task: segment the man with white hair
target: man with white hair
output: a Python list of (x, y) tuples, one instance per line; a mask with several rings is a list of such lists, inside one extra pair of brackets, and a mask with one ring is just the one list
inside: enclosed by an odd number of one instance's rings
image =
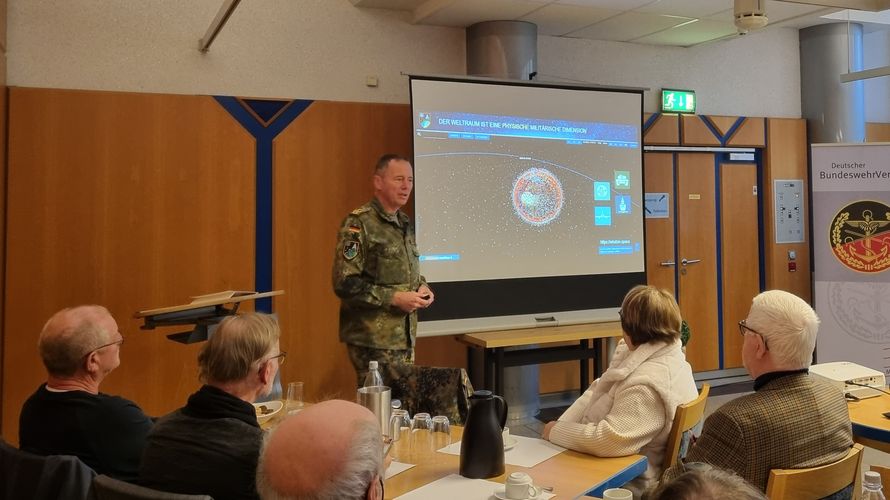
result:
[(298, 414), (285, 420), (266, 438), (257, 471), (257, 489), (262, 500), (383, 500), (384, 455), (381, 429), (373, 413), (358, 404), (341, 400), (330, 400), (310, 406)]
[[(814, 310), (802, 299), (784, 291), (770, 290), (755, 297), (747, 318), (739, 322), (739, 330), (744, 339), (742, 350), (743, 363), (754, 381), (754, 393), (732, 400), (719, 408), (705, 420), (701, 436), (689, 450), (684, 462), (702, 462), (733, 471), (764, 492), (771, 469), (796, 469), (826, 465), (844, 458), (852, 445), (851, 425), (844, 396), (838, 389), (810, 376), (808, 372), (814, 349), (819, 320)], [(672, 479), (684, 470), (682, 463), (668, 470), (663, 477)]]
[(98, 389), (106, 376), (120, 365), (120, 350), (124, 340), (114, 319), (106, 308), (98, 305), (84, 305), (65, 309), (54, 314), (46, 323), (39, 336), (38, 348), (49, 377), (25, 403), (20, 414), (19, 442), (22, 450), (43, 455), (75, 455), (98, 473), (124, 480), (134, 480), (137, 476), (139, 463), (152, 422), (135, 403), (126, 399), (101, 393)]

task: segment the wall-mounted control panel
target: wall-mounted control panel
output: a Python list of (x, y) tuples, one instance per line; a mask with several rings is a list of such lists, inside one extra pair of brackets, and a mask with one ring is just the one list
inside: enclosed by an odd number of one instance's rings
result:
[(803, 191), (804, 187), (803, 180), (797, 179), (793, 180), (774, 180), (775, 210), (775, 243), (799, 243), (804, 242), (804, 195)]

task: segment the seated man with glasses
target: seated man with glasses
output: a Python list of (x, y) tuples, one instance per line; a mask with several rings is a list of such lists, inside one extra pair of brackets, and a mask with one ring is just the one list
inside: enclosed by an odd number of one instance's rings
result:
[[(742, 361), (754, 382), (754, 393), (730, 401), (719, 408), (704, 421), (702, 434), (686, 455), (685, 462), (700, 462), (733, 471), (759, 489), (765, 491), (771, 469), (788, 469), (807, 468), (830, 464), (845, 457), (853, 443), (846, 401), (841, 391), (809, 375), (808, 370), (812, 360), (819, 320), (814, 310), (803, 300), (787, 292), (772, 289), (755, 297), (747, 318), (738, 324), (743, 338)], [(664, 478), (669, 479), (683, 472), (683, 465), (679, 464), (665, 472)]]
[(98, 473), (124, 480), (136, 479), (146, 437), (152, 425), (151, 420), (136, 404), (126, 399), (101, 393), (98, 389), (104, 378), (120, 364), (120, 351), (123, 340), (116, 322), (107, 309), (95, 304), (64, 309), (54, 314), (43, 327), (38, 340), (39, 353), (48, 373), (48, 378), (24, 404), (20, 416), (19, 441), (21, 449), (43, 455), (75, 455)]
[(262, 500), (275, 500), (289, 498), (308, 500), (336, 499), (341, 500), (380, 500), (384, 499), (383, 480), (385, 465), (382, 432), (374, 414), (359, 404), (341, 400), (329, 400), (311, 406), (283, 422), (266, 438), (257, 472), (257, 488)]
[(280, 328), (273, 316), (257, 313), (247, 313), (225, 318), (203, 347), (198, 356), (199, 376), (205, 385), (189, 397), (186, 406), (158, 420), (148, 438), (139, 474), (139, 484), (172, 493), (211, 495), (216, 500), (257, 498), (255, 483), (256, 469), (263, 433), (258, 423), (253, 402), (258, 398), (269, 394), (279, 368), (286, 354), (279, 349)]

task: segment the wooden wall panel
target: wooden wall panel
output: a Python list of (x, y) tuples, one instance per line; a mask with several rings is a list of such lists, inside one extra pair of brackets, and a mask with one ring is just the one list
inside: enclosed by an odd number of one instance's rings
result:
[[(372, 197), (372, 173), (375, 162), (382, 154), (392, 152), (410, 156), (412, 147), (410, 107), (404, 105), (317, 101), (301, 114), (274, 142), (274, 240), (273, 283), (288, 292), (277, 304), (283, 328), (289, 333), (281, 347), (289, 352), (293, 362), (283, 368), (283, 380), (304, 380), (307, 399), (338, 396), (349, 399), (354, 398), (355, 376), (344, 346), (338, 340), (338, 319), (339, 301), (332, 291), (331, 270), (338, 229), (345, 215)], [(417, 363), (441, 365), (466, 366), (466, 356), (462, 346), (449, 338), (419, 340), (416, 353)]]
[[(808, 302), (812, 301), (811, 286), (810, 240), (809, 227), (805, 227), (805, 239), (804, 243), (782, 244), (775, 244), (775, 226), (773, 216), (775, 207), (773, 181), (779, 179), (803, 179), (805, 186), (803, 190), (805, 200), (803, 219), (809, 221), (809, 183), (807, 170), (808, 152), (805, 119), (768, 118), (767, 122), (768, 132), (768, 144), (764, 157), (763, 191), (766, 288), (786, 290), (799, 296)], [(797, 259), (797, 272), (788, 272), (788, 250), (795, 250)]]
[(734, 147), (764, 147), (766, 138), (765, 133), (765, 119), (756, 117), (747, 117), (732, 136), (727, 142), (727, 146)]
[(757, 182), (757, 167), (753, 164), (722, 164), (721, 168), (721, 223), (723, 298), (723, 369), (742, 367), (741, 349), (743, 340), (736, 327), (737, 322), (746, 317), (753, 297), (759, 293), (759, 275), (756, 271), (759, 267), (759, 243), (756, 237), (758, 231), (756, 186)]
[[(644, 133), (644, 145), (677, 145), (680, 143), (679, 130), (679, 117), (675, 114), (661, 114), (656, 120)], [(649, 119), (652, 114), (644, 114), (644, 121)]]
[(717, 296), (717, 280), (716, 203), (714, 161), (714, 155), (704, 153), (679, 153), (677, 157), (677, 191), (678, 259), (701, 260), (685, 267), (681, 265), (679, 270), (678, 301), (683, 316), (689, 324), (691, 337), (687, 345), (686, 356), (694, 371), (707, 371), (719, 368)]
[(681, 126), (682, 130), (681, 137), (682, 145), (687, 146), (720, 146), (720, 142), (706, 125), (700, 115), (681, 115)]
[(706, 115), (698, 115), (703, 120), (709, 120), (722, 135), (725, 135), (738, 120), (741, 117), (734, 116)]
[(254, 140), (210, 97), (11, 88), (9, 102), (9, 145), (7, 275), (3, 324), (7, 335), (4, 342), (2, 430), (4, 439), (16, 443), (20, 405), (46, 377), (36, 350), (37, 335), (46, 319), (61, 307), (94, 302), (109, 307), (127, 341), (121, 352), (121, 366), (107, 378), (101, 390), (133, 399), (151, 415), (161, 415), (184, 404), (188, 395), (197, 388), (196, 356), (199, 345), (186, 346), (167, 340), (161, 331), (140, 331), (132, 313), (140, 309), (179, 304), (192, 295), (228, 289), (251, 289), (254, 281)]
[(890, 142), (890, 123), (878, 123), (870, 122), (866, 124), (866, 142)]
[(676, 260), (675, 251), (675, 234), (674, 187), (675, 183), (673, 167), (674, 155), (670, 153), (651, 153), (644, 154), (645, 170), (645, 193), (667, 193), (669, 212), (669, 218), (645, 218), (646, 242), (646, 256), (647, 281), (649, 285), (666, 289), (676, 296), (675, 283), (676, 263), (672, 266), (661, 264)]
[[(5, 274), (6, 230), (6, 190), (7, 164), (6, 160), (7, 146), (7, 125), (8, 95), (6, 83), (6, 59), (5, 48), (0, 53), (0, 364), (3, 358), (5, 338), (4, 317)], [(0, 366), (0, 433), (2, 433), (2, 411), (4, 394), (3, 373), (2, 366)], [(5, 33), (6, 19), (6, 2), (2, 0), (0, 25)]]

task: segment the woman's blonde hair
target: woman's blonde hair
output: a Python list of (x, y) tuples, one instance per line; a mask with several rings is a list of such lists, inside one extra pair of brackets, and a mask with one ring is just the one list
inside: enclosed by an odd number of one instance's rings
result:
[(639, 345), (654, 341), (671, 342), (679, 338), (682, 320), (678, 304), (670, 292), (650, 286), (638, 285), (630, 290), (626, 295), (622, 303), (620, 313), (622, 329), (629, 336), (633, 345)]
[(198, 356), (199, 376), (202, 382), (215, 382), (220, 383), (231, 382), (245, 379), (252, 370), (257, 368), (276, 346), (280, 336), (280, 328), (275, 318), (266, 314), (249, 312), (225, 318), (221, 323), (201, 350)]

